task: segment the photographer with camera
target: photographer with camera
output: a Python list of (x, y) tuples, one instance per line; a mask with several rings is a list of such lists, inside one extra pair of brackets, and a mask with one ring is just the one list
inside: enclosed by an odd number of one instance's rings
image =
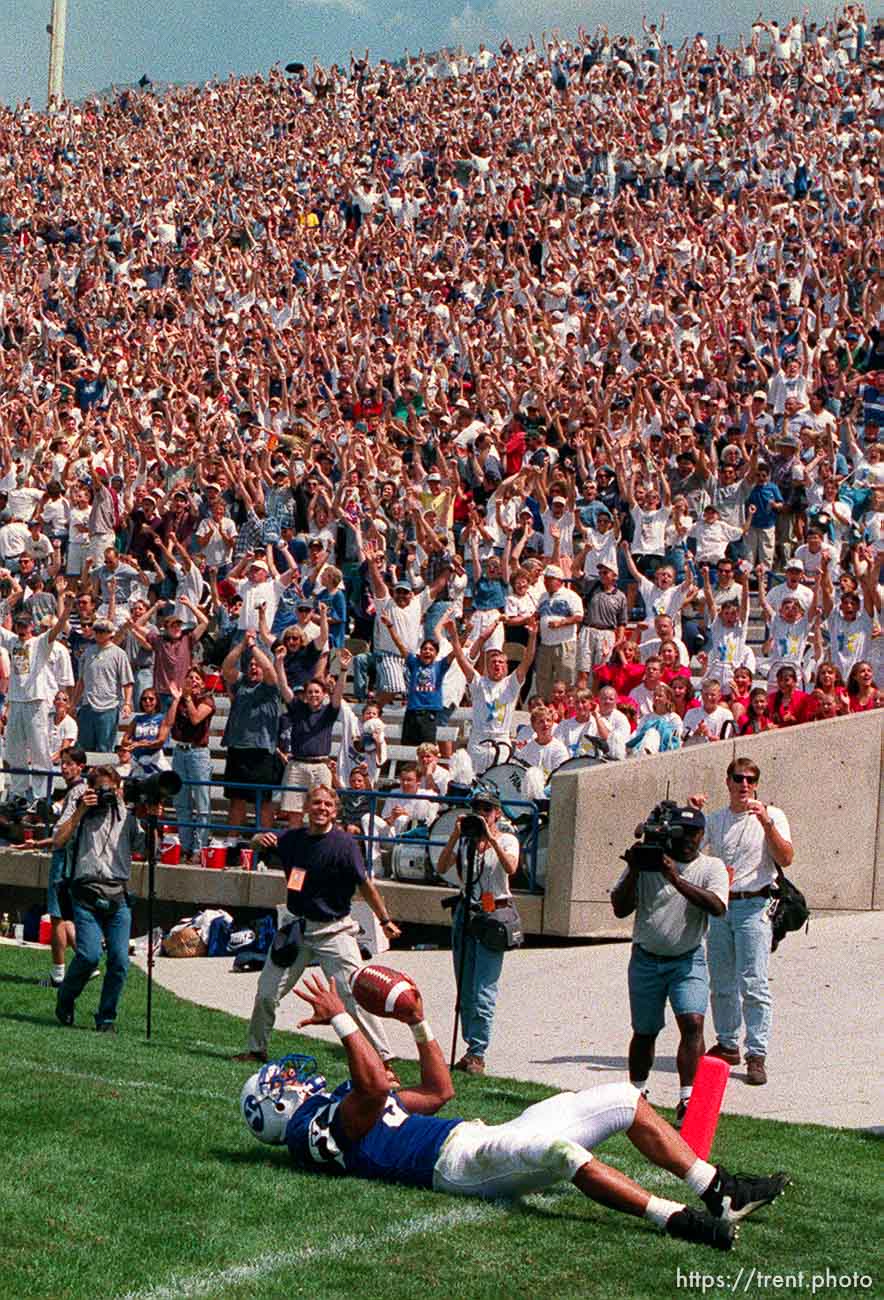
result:
[[(485, 1072), (484, 1058), (488, 1048), (505, 947), (491, 947), (479, 937), (483, 929), (482, 919), (496, 912), (512, 916), (515, 912), (508, 882), (519, 866), (519, 843), (516, 835), (498, 830), (501, 808), (499, 798), (491, 793), (482, 793), (473, 800), (471, 812), (458, 818), (440, 857), (436, 870), (443, 875), (455, 862), (464, 889), (450, 905), (454, 907), (452, 941), (455, 970), (458, 975), (461, 1025), (467, 1051), (453, 1068), (479, 1076)], [(521, 942), (521, 933), (519, 929), (511, 946)]]
[(656, 806), (649, 819), (635, 830), (642, 839), (623, 854), (627, 866), (610, 894), (615, 917), (622, 918), (634, 913), (633, 943), (628, 975), (631, 1018), (633, 1033), (629, 1049), (629, 1073), (632, 1084), (647, 1096), (656, 1039), (665, 1022), (665, 1004), (670, 1001), (681, 1035), (676, 1059), (680, 1085), (675, 1127), (681, 1126), (700, 1057), (704, 1050), (703, 1027), (709, 996), (709, 982), (703, 942), (710, 917), (724, 916), (728, 899), (728, 875), (722, 860), (699, 853), (707, 825), (701, 811), (694, 807), (681, 808), (667, 800)]
[(130, 876), (133, 852), (144, 852), (146, 834), (124, 800), (121, 778), (113, 767), (99, 766), (89, 771), (86, 788), (69, 817), (57, 826), (53, 839), (53, 849), (69, 847), (68, 872), (62, 882), (69, 896), (76, 937), (75, 954), (57, 994), (55, 1015), (61, 1024), (71, 1026), (74, 1022), (74, 1004), (101, 959), (102, 941), (106, 944), (107, 960), (95, 1025), (97, 1032), (115, 1032), (116, 1010), (126, 982), (129, 962), (128, 952), (131, 926), (131, 911), (126, 886)]

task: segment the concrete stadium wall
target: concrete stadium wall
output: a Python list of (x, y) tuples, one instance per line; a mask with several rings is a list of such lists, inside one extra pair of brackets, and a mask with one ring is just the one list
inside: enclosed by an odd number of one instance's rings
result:
[(880, 880), (882, 735), (884, 731), (884, 709), (867, 714), (831, 720), (739, 740), (686, 748), (675, 753), (607, 765), (553, 777), (550, 823), (552, 830), (543, 922), (544, 933), (573, 937), (628, 935), (632, 922), (614, 919), (608, 896), (624, 864), (618, 858), (632, 841), (634, 828), (670, 788), (670, 797), (683, 803), (690, 793), (707, 792), (712, 810), (726, 802), (725, 769), (734, 754), (751, 756), (761, 770), (759, 797), (782, 808), (789, 819), (796, 856), (789, 873), (816, 909), (870, 910), (881, 907), (884, 882)]

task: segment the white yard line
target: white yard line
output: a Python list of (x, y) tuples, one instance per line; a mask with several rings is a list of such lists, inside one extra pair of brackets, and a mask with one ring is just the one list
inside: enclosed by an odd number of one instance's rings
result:
[(266, 1253), (247, 1263), (189, 1275), (175, 1275), (165, 1284), (126, 1294), (121, 1300), (180, 1300), (220, 1294), (224, 1287), (262, 1280), (286, 1268), (340, 1258), (355, 1252), (376, 1252), (380, 1248), (399, 1245), (417, 1236), (487, 1220), (500, 1212), (499, 1207), (486, 1203), (471, 1203), (442, 1212), (408, 1218), (377, 1234), (351, 1234), (332, 1236), (319, 1245)]
[(235, 1104), (236, 1096), (235, 1091), (228, 1093), (190, 1088), (178, 1085), (171, 1085), (152, 1081), (111, 1078), (89, 1072), (74, 1070), (60, 1065), (17, 1058), (8, 1058), (6, 1062), (0, 1062), (0, 1072), (5, 1064), (11, 1070), (23, 1067), (37, 1074), (54, 1074), (120, 1088), (145, 1089), (222, 1101), (231, 1105)]

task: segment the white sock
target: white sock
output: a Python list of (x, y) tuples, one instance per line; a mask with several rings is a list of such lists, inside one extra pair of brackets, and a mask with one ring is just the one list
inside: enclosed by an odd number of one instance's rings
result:
[(66, 970), (64, 962), (57, 964), (53, 964), (52, 969), (52, 977), (56, 979), (63, 979), (65, 975), (65, 970)]
[(648, 1077), (639, 1080), (635, 1079), (630, 1080), (631, 1083), (646, 1099), (649, 1093), (649, 1078)]
[(701, 1196), (709, 1187), (716, 1176), (716, 1168), (707, 1162), (698, 1158), (690, 1167), (684, 1175), (683, 1180), (697, 1196)]
[(682, 1204), (651, 1195), (643, 1216), (660, 1228), (664, 1229), (670, 1218), (684, 1208)]
[(686, 1102), (689, 1100), (692, 1092), (692, 1085), (679, 1087), (679, 1100)]

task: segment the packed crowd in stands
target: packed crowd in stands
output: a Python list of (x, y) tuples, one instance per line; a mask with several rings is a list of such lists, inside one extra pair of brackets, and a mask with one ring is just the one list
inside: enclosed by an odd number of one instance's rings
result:
[[(364, 793), (389, 778), (388, 744), (404, 750), (382, 818), (397, 835), (438, 811), (417, 799), (514, 757), (538, 773), (539, 793), (561, 762), (585, 755), (625, 759), (879, 707), (884, 701), (880, 627), (884, 497), (880, 157), (884, 95), (882, 35), (854, 3), (827, 22), (758, 22), (736, 48), (713, 47), (701, 33), (673, 48), (664, 21), (644, 21), (641, 37), (611, 37), (605, 28), (498, 49), (317, 66), (166, 91), (127, 90), (44, 114), (24, 105), (0, 111), (0, 636), (10, 794), (27, 805), (42, 789), (26, 770), (59, 768), (65, 746), (111, 754), (128, 773), (172, 765), (186, 781), (210, 780), (212, 727), (225, 687), (228, 819), (245, 824), (253, 797), (240, 783), (345, 788), (344, 821), (362, 826)], [(301, 823), (304, 796), (298, 787), (262, 804), (261, 821)], [(208, 817), (208, 786), (186, 786), (178, 801), (182, 820)], [(186, 858), (195, 858), (208, 833), (199, 825), (181, 833)]]

